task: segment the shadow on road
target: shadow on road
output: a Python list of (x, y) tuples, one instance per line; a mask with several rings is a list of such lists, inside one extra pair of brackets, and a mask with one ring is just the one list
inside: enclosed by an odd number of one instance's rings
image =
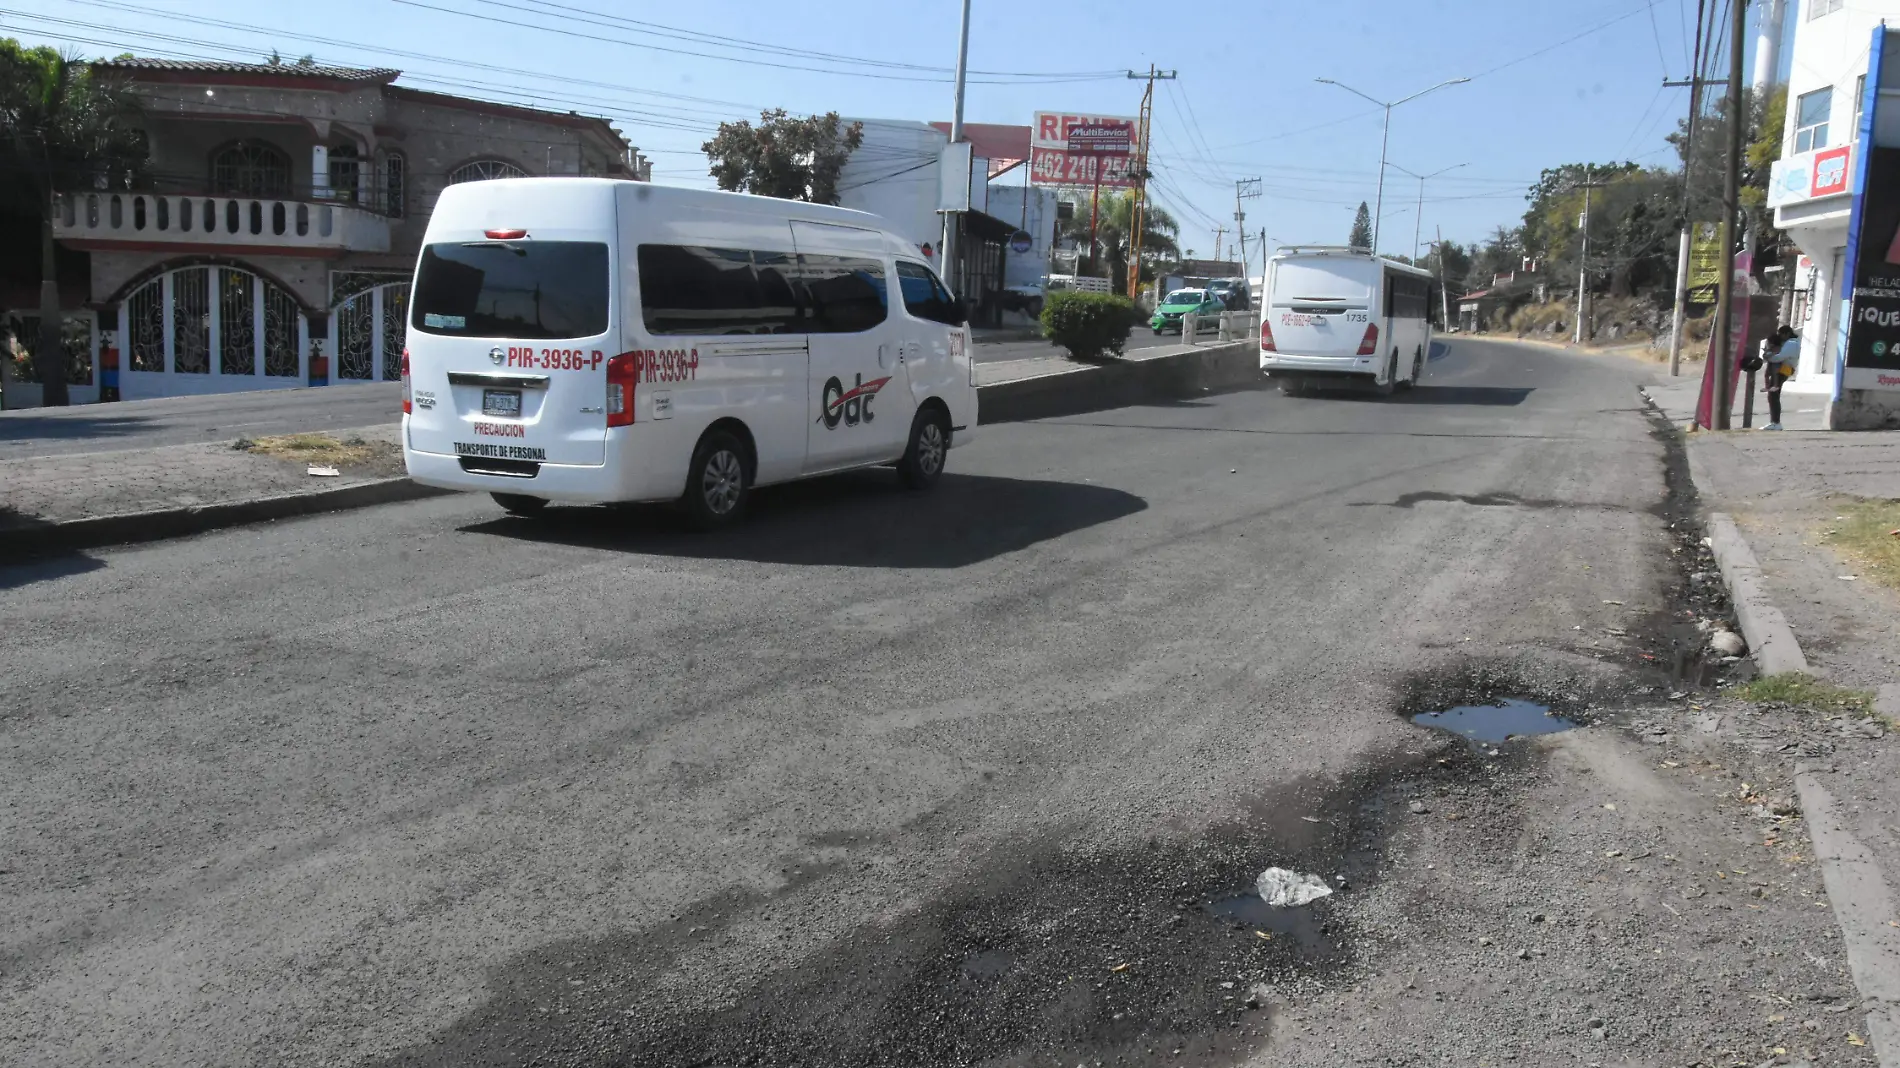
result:
[(1534, 392), (1534, 387), (1460, 386), (1421, 385), (1383, 397), (1364, 389), (1328, 389), (1321, 387), (1314, 391), (1315, 395), (1326, 399), (1386, 404), (1495, 407), (1520, 405)]
[(102, 561), (77, 551), (46, 548), (44, 540), (52, 525), (35, 516), (23, 514), (0, 505), (0, 566), (0, 590), (22, 587), (35, 582), (51, 580), (98, 570), (106, 565)]
[(152, 420), (150, 416), (96, 415), (75, 415), (69, 409), (22, 409), (8, 412), (0, 420), (0, 441), (79, 440), (93, 438), (109, 439), (143, 432), (150, 427)]
[(536, 519), (503, 518), (466, 527), (466, 531), (531, 541), (651, 555), (803, 565), (886, 568), (959, 568), (1145, 510), (1145, 500), (1120, 490), (1091, 485), (946, 473), (935, 490), (922, 494), (904, 492), (892, 471), (869, 470), (763, 489), (755, 495), (748, 518), (729, 530), (703, 535), (688, 531), (671, 509), (658, 506), (619, 508), (552, 508)]

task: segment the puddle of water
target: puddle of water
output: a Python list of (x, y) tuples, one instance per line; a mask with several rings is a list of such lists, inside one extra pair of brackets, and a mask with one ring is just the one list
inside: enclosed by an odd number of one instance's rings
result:
[(1258, 937), (1254, 932), (1263, 932), (1272, 935), (1272, 941), (1286, 940), (1303, 952), (1326, 954), (1336, 949), (1333, 943), (1322, 930), (1319, 916), (1312, 906), (1281, 908), (1270, 905), (1254, 891), (1210, 902), (1205, 908), (1209, 914), (1234, 926), (1247, 929), (1249, 939)]
[(1578, 724), (1574, 721), (1550, 714), (1548, 706), (1515, 699), (1501, 699), (1499, 704), (1458, 706), (1441, 712), (1424, 712), (1411, 717), (1414, 724), (1455, 733), (1477, 743), (1498, 744), (1515, 737), (1553, 733), (1575, 728)]
[(1017, 960), (1016, 955), (1008, 950), (998, 949), (990, 949), (971, 954), (962, 962), (961, 969), (965, 977), (976, 980), (988, 980), (1000, 978), (1016, 966)]

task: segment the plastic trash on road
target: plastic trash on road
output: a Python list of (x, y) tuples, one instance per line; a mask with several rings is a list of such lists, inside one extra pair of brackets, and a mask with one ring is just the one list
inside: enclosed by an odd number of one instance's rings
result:
[(307, 468), (307, 474), (311, 476), (324, 477), (340, 477), (340, 471), (336, 467), (324, 465), (312, 465)]
[(1332, 890), (1321, 877), (1276, 867), (1266, 869), (1257, 878), (1256, 887), (1260, 897), (1270, 905), (1277, 907), (1292, 907), (1304, 905), (1332, 894)]

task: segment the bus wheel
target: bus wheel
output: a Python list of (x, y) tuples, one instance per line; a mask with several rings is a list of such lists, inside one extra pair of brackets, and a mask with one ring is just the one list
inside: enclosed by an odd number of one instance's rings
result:
[(1418, 384), (1422, 377), (1423, 369), (1423, 358), (1422, 351), (1415, 354), (1415, 358), (1411, 368), (1410, 375), (1399, 383), (1400, 388), (1409, 390)]
[(492, 499), (510, 515), (521, 517), (532, 517), (540, 514), (550, 503), (545, 499), (526, 495), (496, 492), (491, 494)]
[(1297, 377), (1284, 377), (1279, 380), (1279, 388), (1282, 394), (1288, 396), (1301, 396), (1307, 392), (1307, 385), (1305, 380)]
[(1392, 351), (1389, 359), (1384, 382), (1375, 382), (1375, 391), (1380, 396), (1389, 396), (1397, 389), (1399, 353), (1395, 346)]
[(688, 479), (683, 502), (692, 525), (703, 532), (732, 524), (743, 512), (749, 496), (744, 448), (732, 434), (717, 430), (702, 439), (689, 466)]

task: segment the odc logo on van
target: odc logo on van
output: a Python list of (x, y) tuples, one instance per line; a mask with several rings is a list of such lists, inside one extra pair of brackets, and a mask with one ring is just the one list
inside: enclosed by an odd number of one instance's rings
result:
[(862, 374), (854, 374), (854, 386), (847, 391), (838, 377), (829, 378), (823, 388), (820, 421), (829, 429), (834, 429), (842, 422), (850, 427), (875, 420), (870, 407), (879, 391), (891, 379), (887, 376), (864, 383)]

